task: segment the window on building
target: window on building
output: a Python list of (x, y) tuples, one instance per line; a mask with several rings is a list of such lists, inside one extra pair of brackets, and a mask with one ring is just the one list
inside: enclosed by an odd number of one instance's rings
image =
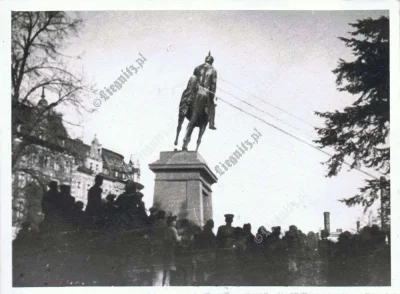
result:
[(100, 165), (96, 164), (96, 172), (98, 172), (99, 166)]
[(54, 162), (54, 170), (59, 171), (60, 167), (60, 165), (56, 162)]
[(81, 183), (80, 180), (77, 184), (79, 189), (81, 188)]
[(90, 166), (90, 170), (93, 170), (93, 163), (91, 161)]

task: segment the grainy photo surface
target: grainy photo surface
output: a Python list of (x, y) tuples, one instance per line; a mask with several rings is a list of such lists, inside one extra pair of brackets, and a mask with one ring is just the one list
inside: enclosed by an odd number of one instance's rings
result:
[(12, 287), (119, 286), (391, 286), (390, 124), (389, 10), (275, 11), (259, 10), (134, 10), (128, 11), (11, 11), (12, 214)]

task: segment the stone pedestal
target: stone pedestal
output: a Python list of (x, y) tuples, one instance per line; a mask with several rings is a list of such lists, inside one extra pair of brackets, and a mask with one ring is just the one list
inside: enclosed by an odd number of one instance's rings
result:
[(172, 151), (170, 152), (160, 152), (160, 159), (153, 163), (149, 164), (149, 168), (155, 173), (155, 182), (153, 206), (166, 211), (168, 214), (177, 215), (179, 219), (186, 218), (202, 227), (208, 219), (212, 219), (212, 192), (211, 185), (217, 182), (217, 178), (197, 151)]

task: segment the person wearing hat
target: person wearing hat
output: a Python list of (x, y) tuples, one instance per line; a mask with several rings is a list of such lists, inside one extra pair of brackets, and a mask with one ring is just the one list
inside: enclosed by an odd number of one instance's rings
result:
[(115, 202), (115, 205), (120, 209), (118, 210), (123, 211), (128, 210), (134, 206), (135, 198), (135, 194), (136, 190), (134, 182), (130, 180), (126, 182), (125, 187), (125, 191), (121, 194), (118, 197)]
[(208, 219), (205, 224), (202, 231), (195, 234), (194, 241), (194, 248), (196, 252), (196, 263), (197, 265), (196, 276), (199, 286), (210, 286), (210, 278), (212, 277), (215, 270), (216, 247), (217, 243), (216, 241), (216, 237), (213, 231), (214, 226), (214, 222), (212, 219)]
[(276, 227), (272, 227), (272, 233), (267, 236), (266, 238), (268, 250), (271, 250), (275, 252), (279, 252), (276, 250), (281, 250), (282, 244), (282, 240), (280, 239), (281, 231), (281, 227), (279, 226), (274, 226)]
[[(128, 180), (125, 185), (125, 191), (121, 194), (120, 194), (115, 202), (115, 204), (118, 209), (119, 222), (120, 226), (124, 229), (130, 229), (137, 228), (139, 225), (138, 217), (139, 213), (139, 203), (138, 203), (141, 199), (140, 195), (137, 195), (135, 182)], [(143, 196), (144, 195), (140, 193)]]
[(154, 224), (157, 219), (157, 215), (156, 214), (158, 211), (158, 209), (154, 207), (151, 207), (149, 210), (150, 214), (148, 218), (148, 223), (151, 227)]
[(286, 232), (284, 237), (288, 250), (289, 271), (293, 273), (298, 271), (299, 261), (299, 251), (301, 247), (301, 241), (299, 237), (298, 227), (294, 225), (290, 225), (292, 226), (289, 226), (289, 231)]
[(234, 239), (234, 229), (232, 226), (233, 219), (234, 215), (232, 214), (225, 214), (225, 219), (226, 225), (223, 225), (219, 227), (217, 232), (217, 236), (216, 236), (219, 247), (223, 247), (228, 248), (232, 243)]
[(89, 189), (88, 194), (88, 200), (85, 212), (88, 216), (95, 217), (98, 213), (101, 207), (101, 203), (102, 199), (101, 196), (103, 191), (101, 187), (103, 183), (103, 177), (100, 175), (96, 175), (95, 180), (95, 184)]
[(75, 197), (71, 196), (71, 186), (67, 185), (60, 185), (60, 209), (65, 220), (66, 221), (68, 222), (72, 220), (72, 212), (75, 201)]
[(49, 189), (49, 190), (44, 193), (42, 198), (41, 207), (42, 207), (42, 211), (44, 214), (44, 224), (46, 225), (50, 225), (56, 219), (57, 219), (59, 214), (57, 212), (58, 205), (56, 204), (59, 202), (60, 198), (60, 194), (58, 190), (58, 183), (55, 181), (50, 181), (48, 185)]
[(235, 282), (234, 277), (236, 273), (235, 268), (236, 264), (235, 259), (236, 258), (233, 245), (235, 241), (235, 230), (232, 225), (234, 214), (225, 214), (225, 219), (226, 225), (223, 225), (218, 228), (216, 239), (217, 238), (218, 247), (221, 249), (217, 251), (217, 268), (216, 272), (218, 276), (216, 280), (223, 280), (233, 286)]
[(170, 286), (171, 271), (176, 271), (175, 256), (176, 245), (181, 242), (182, 238), (178, 234), (178, 232), (176, 228), (176, 224), (177, 216), (168, 216), (166, 221), (167, 227), (164, 238), (164, 243), (165, 247), (164, 254), (165, 252), (164, 259), (164, 269), (165, 273), (164, 282), (164, 286)]

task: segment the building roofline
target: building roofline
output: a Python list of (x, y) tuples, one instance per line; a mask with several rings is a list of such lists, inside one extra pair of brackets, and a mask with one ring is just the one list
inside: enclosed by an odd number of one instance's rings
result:
[(106, 148), (102, 148), (102, 150), (110, 153), (116, 155), (122, 159), (124, 159), (124, 156), (114, 151), (110, 150)]

